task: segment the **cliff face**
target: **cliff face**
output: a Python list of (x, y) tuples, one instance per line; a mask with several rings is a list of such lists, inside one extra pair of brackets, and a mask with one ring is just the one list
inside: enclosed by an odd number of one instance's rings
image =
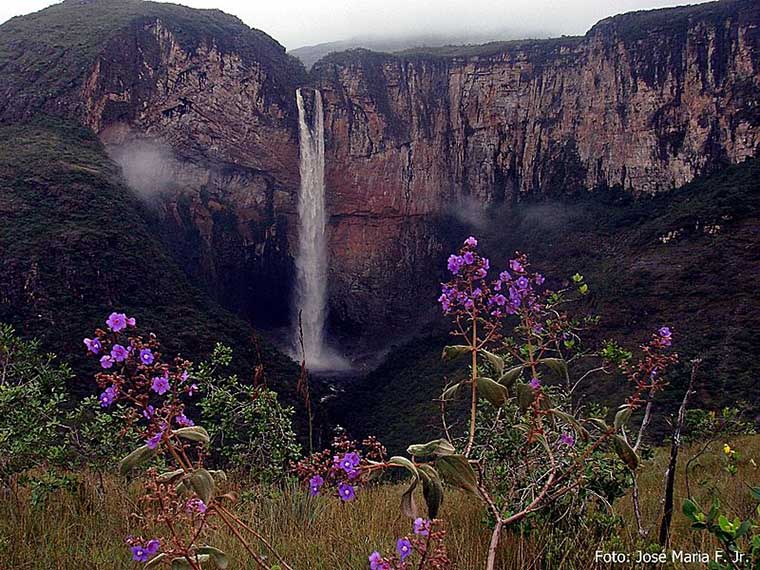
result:
[[(334, 292), (355, 292), (337, 300), (343, 317), (359, 320), (402, 308), (418, 279), (398, 279), (399, 271), (420, 276), (439, 252), (438, 233), (425, 233), (433, 217), (470, 204), (491, 205), (515, 201), (526, 195), (570, 192), (584, 189), (617, 188), (636, 194), (661, 192), (684, 184), (700, 173), (754, 156), (760, 148), (760, 10), (756, 3), (743, 0), (625, 15), (600, 22), (583, 38), (510, 43), (394, 55), (377, 54), (360, 50), (326, 57), (313, 68), (314, 83), (324, 93), (327, 137), (327, 185), (333, 218)], [(356, 275), (374, 286), (355, 293)], [(373, 289), (392, 292), (379, 298)]]
[(760, 11), (753, 0), (728, 0), (689, 7), (625, 15), (602, 21), (583, 38), (503, 43), (392, 55), (355, 51), (329, 56), (315, 65), (310, 76), (271, 38), (222, 13), (133, 0), (68, 0), (41, 12), (3, 24), (0, 36), (0, 122), (18, 122), (42, 113), (76, 119), (97, 133), (134, 188), (158, 207), (160, 232), (183, 268), (229, 308), (267, 323), (287, 318), (292, 275), (296, 197), (299, 181), (295, 87), (310, 84), (324, 92), (331, 261), (330, 280), (332, 313), (350, 330), (386, 330), (390, 322), (408, 328), (426, 309), (409, 299), (432, 299), (437, 279), (429, 273), (440, 264), (451, 223), (487, 206), (509, 204), (527, 196), (610, 188), (635, 194), (663, 192), (716, 167), (755, 155), (760, 145)]
[(129, 0), (68, 0), (62, 4), (3, 25), (0, 71), (8, 80), (0, 100), (0, 120), (18, 122), (42, 113), (76, 119), (98, 134), (134, 189), (159, 209), (159, 231), (184, 269), (226, 306), (247, 317), (257, 317), (260, 322), (288, 316), (289, 282), (293, 268), (286, 234), (298, 185), (297, 114), (293, 94), (306, 72), (275, 40), (220, 12), (193, 10), (179, 6)]

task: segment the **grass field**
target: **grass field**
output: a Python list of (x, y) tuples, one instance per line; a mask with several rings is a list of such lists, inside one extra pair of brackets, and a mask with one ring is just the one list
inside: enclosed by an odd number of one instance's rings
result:
[[(83, 475), (75, 493), (57, 492), (42, 506), (30, 506), (28, 491), (6, 491), (0, 500), (0, 567), (4, 569), (65, 570), (133, 568), (123, 537), (140, 533), (139, 521), (130, 517), (131, 501), (136, 498), (140, 484), (132, 483), (127, 494), (120, 492), (121, 481), (114, 477), (106, 477), (101, 488), (94, 474)], [(364, 490), (354, 503), (342, 504), (337, 499), (308, 496), (303, 489), (239, 489), (243, 497), (238, 505), (239, 514), (262, 530), (296, 570), (368, 569), (367, 555), (374, 550), (392, 552), (397, 537), (410, 533), (410, 522), (402, 517), (397, 507), (402, 487), (390, 484)], [(559, 568), (579, 569), (612, 567), (594, 561), (596, 549), (629, 552), (648, 548), (655, 539), (661, 511), (661, 501), (667, 452), (659, 449), (653, 459), (644, 463), (640, 475), (645, 525), (652, 528), (648, 538), (638, 539), (629, 496), (616, 503), (613, 510), (625, 520), (620, 534), (605, 544), (578, 531), (559, 535), (552, 524), (535, 530), (528, 537), (506, 532), (501, 549), (500, 569)], [(720, 456), (723, 441), (715, 441), (709, 452), (691, 466), (690, 483), (694, 497), (705, 502), (717, 492), (727, 513), (748, 517), (755, 508), (746, 484), (752, 485), (759, 475), (749, 459), (760, 461), (760, 437), (752, 436), (728, 441), (743, 456), (737, 476), (731, 476), (723, 470)], [(447, 522), (449, 554), (458, 570), (482, 569), (490, 532), (482, 522), (485, 512), (479, 503), (457, 492), (448, 493), (441, 515)], [(689, 551), (712, 551), (717, 546), (703, 534), (692, 532), (679, 507), (686, 494), (683, 465), (699, 446), (683, 451), (677, 482), (677, 496), (671, 549)], [(224, 548), (232, 557), (230, 568), (254, 568), (242, 549), (222, 530), (216, 529), (210, 543)], [(668, 564), (657, 568), (697, 568), (701, 565)], [(555, 555), (550, 562), (545, 557), (550, 545)], [(617, 564), (614, 568), (634, 568), (633, 564)]]

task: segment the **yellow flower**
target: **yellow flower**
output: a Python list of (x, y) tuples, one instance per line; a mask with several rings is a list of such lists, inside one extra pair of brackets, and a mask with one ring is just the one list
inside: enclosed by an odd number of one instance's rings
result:
[(729, 444), (725, 443), (723, 449), (725, 455), (730, 455), (734, 452), (733, 451), (729, 445)]

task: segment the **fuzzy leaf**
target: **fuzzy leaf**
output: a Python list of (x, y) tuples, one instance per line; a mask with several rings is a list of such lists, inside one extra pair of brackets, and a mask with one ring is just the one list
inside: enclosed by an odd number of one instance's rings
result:
[(215, 488), (214, 477), (205, 469), (201, 468), (194, 471), (190, 476), (188, 480), (190, 485), (201, 500), (208, 504), (213, 496)]
[(439, 474), (432, 466), (426, 464), (420, 466), (419, 471), (422, 479), (423, 487), (423, 494), (428, 510), (428, 519), (436, 519), (443, 500), (444, 492), (441, 480)]
[(588, 440), (590, 436), (588, 432), (574, 416), (560, 410), (550, 408), (549, 413), (570, 426), (578, 433), (583, 440)]
[(482, 349), (478, 351), (484, 356), (494, 369), (497, 377), (501, 376), (503, 372), (505, 363), (503, 358), (487, 350)]
[(411, 445), (407, 448), (407, 452), (412, 456), (421, 457), (437, 456), (450, 455), (455, 453), (455, 449), (451, 443), (444, 439), (437, 439), (424, 444), (419, 444)]
[(401, 456), (392, 456), (388, 461), (389, 464), (405, 468), (415, 477), (419, 477), (417, 469), (413, 462), (406, 458)]
[(626, 425), (632, 414), (632, 410), (630, 406), (627, 405), (623, 405), (616, 414), (614, 420), (614, 426), (616, 430), (617, 430)]
[(436, 467), (438, 472), (443, 480), (450, 485), (460, 488), (474, 495), (479, 496), (477, 485), (477, 479), (475, 473), (466, 458), (461, 455), (451, 455), (449, 456), (439, 457), (436, 461)]
[(638, 467), (639, 461), (638, 457), (627, 441), (620, 436), (614, 434), (613, 439), (613, 443), (615, 450), (618, 455), (626, 464), (631, 470), (634, 470)]
[(176, 481), (186, 473), (183, 469), (178, 469), (172, 471), (163, 473), (159, 475), (157, 479), (161, 483), (170, 484)]
[(506, 387), (496, 382), (490, 378), (484, 377), (479, 377), (477, 381), (478, 392), (479, 396), (484, 398), (490, 402), (494, 406), (499, 407), (503, 406), (507, 401), (509, 397), (509, 393)]
[(543, 364), (549, 368), (558, 376), (562, 378), (565, 378), (567, 374), (567, 366), (565, 360), (560, 358), (544, 358), (537, 361), (539, 364)]
[(229, 560), (226, 554), (221, 550), (214, 547), (208, 546), (204, 546), (197, 549), (197, 553), (203, 555), (209, 555), (214, 562), (217, 567), (221, 570), (225, 570), (229, 564)]
[(442, 394), (441, 399), (445, 401), (454, 399), (459, 393), (463, 386), (464, 383), (460, 382), (446, 388)]
[(471, 349), (469, 346), (461, 345), (453, 345), (444, 347), (442, 355), (443, 360), (453, 360), (463, 355), (471, 353)]
[(516, 391), (518, 406), (523, 412), (529, 409), (535, 398), (535, 391), (530, 385), (523, 383), (518, 383), (516, 386)]
[(522, 364), (505, 371), (499, 379), (499, 383), (510, 389), (520, 377), (522, 374), (523, 368)]
[(145, 564), (144, 568), (147, 569), (152, 568), (156, 566), (161, 562), (166, 559), (168, 555), (165, 553), (160, 553), (152, 558)]
[(419, 475), (413, 477), (412, 482), (402, 496), (401, 501), (401, 510), (404, 515), (410, 518), (417, 518), (417, 509), (414, 497), (414, 493), (419, 481)]
[(146, 445), (143, 445), (134, 450), (119, 463), (119, 471), (122, 476), (126, 475), (133, 469), (139, 465), (148, 461), (156, 454), (156, 450), (150, 448)]
[(206, 444), (210, 443), (210, 438), (208, 432), (203, 428), (199, 426), (192, 426), (190, 427), (183, 427), (173, 431), (173, 434), (181, 438), (191, 441), (200, 442)]
[(686, 499), (683, 504), (682, 507), (683, 514), (692, 521), (695, 522), (697, 521), (697, 513), (701, 513), (701, 509), (697, 506), (695, 502), (690, 499)]

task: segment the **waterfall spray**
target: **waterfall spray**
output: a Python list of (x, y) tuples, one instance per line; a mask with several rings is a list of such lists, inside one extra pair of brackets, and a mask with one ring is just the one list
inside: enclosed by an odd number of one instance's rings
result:
[[(325, 344), (325, 323), (327, 315), (327, 273), (328, 259), (326, 237), (325, 190), (324, 179), (324, 121), (321, 95), (318, 89), (314, 91), (312, 113), (312, 127), (308, 123), (308, 118), (302, 93), (298, 88), (296, 95), (299, 119), (300, 175), (301, 180), (298, 206), (299, 222), (299, 235), (296, 259), (295, 316), (294, 320), (297, 340), (299, 333), (298, 329), (299, 313), (303, 331), (304, 354), (308, 367), (312, 369), (340, 368), (345, 366), (341, 359), (329, 351)], [(300, 343), (296, 340), (296, 345), (300, 351)]]

